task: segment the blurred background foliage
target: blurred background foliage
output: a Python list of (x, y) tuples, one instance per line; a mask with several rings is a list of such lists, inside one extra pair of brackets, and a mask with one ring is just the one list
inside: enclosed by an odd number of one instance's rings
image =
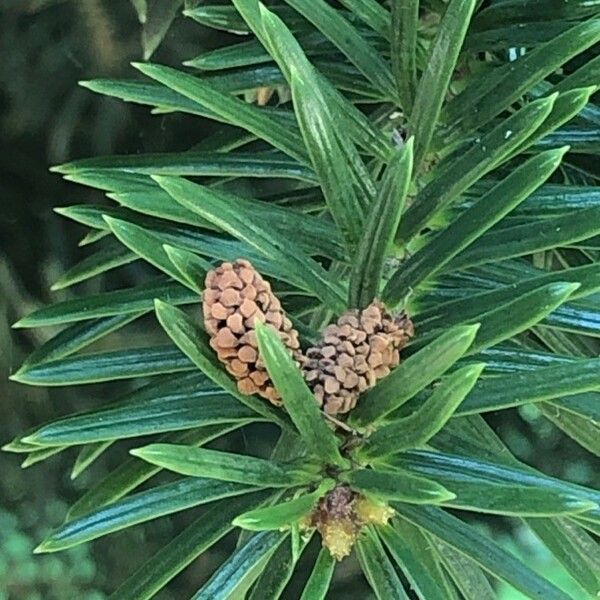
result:
[[(181, 114), (152, 116), (146, 108), (93, 94), (77, 85), (78, 80), (99, 77), (132, 77), (129, 61), (152, 57), (156, 62), (177, 65), (190, 56), (231, 41), (232, 36), (199, 28), (178, 15), (182, 0), (77, 0), (3, 0), (0, 6), (0, 124), (2, 143), (0, 154), (0, 370), (0, 444), (43, 421), (100, 404), (104, 399), (124, 390), (122, 383), (87, 386), (83, 397), (80, 388), (40, 388), (17, 385), (6, 380), (32, 349), (56, 333), (49, 329), (11, 330), (10, 324), (41, 305), (82, 293), (134, 285), (142, 277), (135, 263), (110, 272), (110, 278), (97, 277), (73, 290), (48, 291), (61, 272), (87, 254), (88, 249), (77, 245), (82, 232), (74, 222), (53, 215), (53, 206), (101, 200), (99, 192), (75, 186), (48, 172), (48, 166), (82, 156), (188, 149), (208, 134), (208, 122)], [(72, 480), (68, 476), (75, 456), (67, 451), (23, 471), (17, 454), (0, 454), (0, 600), (94, 600), (102, 598), (187, 522), (186, 512), (172, 519), (165, 518), (60, 554), (36, 556), (31, 551), (50, 529), (61, 522), (68, 507), (91, 483), (103, 477), (123, 456), (104, 452), (93, 467)], [(531, 407), (524, 407), (518, 419), (516, 411), (505, 411), (488, 419), (517, 456), (547, 473), (590, 485), (598, 484), (591, 455), (572, 442)], [(557, 582), (566, 576), (534, 537), (519, 535), (519, 522), (495, 518), (488, 523), (494, 536), (516, 553), (527, 557), (529, 564)], [(209, 551), (156, 597), (163, 600), (189, 597), (219, 562), (220, 557)], [(340, 570), (338, 593), (368, 599), (369, 594), (350, 560)], [(236, 432), (220, 443), (233, 450), (249, 440)], [(507, 587), (498, 590), (502, 600), (518, 600), (523, 597)], [(143, 332), (143, 320), (136, 326)]]
[[(49, 166), (77, 156), (183, 148), (203, 136), (202, 121), (182, 116), (152, 116), (146, 109), (90, 93), (77, 85), (78, 80), (99, 76), (130, 77), (129, 61), (141, 59), (157, 38), (147, 33), (167, 28), (175, 11), (151, 22), (153, 3), (149, 4), (146, 24), (142, 24), (130, 0), (100, 1), (4, 0), (0, 5), (0, 126), (3, 143), (0, 153), (0, 187), (3, 207), (0, 213), (0, 399), (1, 404), (0, 439), (2, 443), (37, 422), (97, 404), (123, 386), (100, 385), (87, 387), (85, 397), (75, 390), (30, 388), (9, 383), (7, 377), (40, 341), (39, 332), (10, 330), (10, 325), (22, 314), (51, 300), (73, 295), (74, 291), (50, 292), (49, 288), (60, 272), (87, 253), (76, 245), (83, 232), (78, 226), (56, 216), (51, 208), (76, 200), (99, 201), (99, 192), (82, 190), (47, 172)], [(174, 534), (168, 519), (136, 530), (137, 538), (115, 536), (102, 543), (51, 556), (34, 556), (31, 552), (51, 526), (61, 523), (67, 507), (95, 478), (101, 478), (116, 462), (110, 453), (100, 458), (92, 471), (73, 481), (67, 477), (75, 456), (67, 452), (23, 471), (16, 455), (0, 454), (0, 600), (93, 600), (103, 597), (114, 581), (123, 580), (158, 543)], [(155, 54), (163, 62), (178, 63), (198, 50), (219, 42), (198, 36), (198, 28), (177, 17)], [(139, 276), (134, 265), (117, 270), (108, 281), (101, 277), (79, 287), (81, 291), (135, 284)], [(163, 594), (162, 598), (178, 598), (187, 587), (180, 577), (178, 593)], [(131, 543), (145, 548), (132, 552)], [(158, 10), (170, 3), (160, 0)], [(45, 340), (54, 332), (43, 331)]]

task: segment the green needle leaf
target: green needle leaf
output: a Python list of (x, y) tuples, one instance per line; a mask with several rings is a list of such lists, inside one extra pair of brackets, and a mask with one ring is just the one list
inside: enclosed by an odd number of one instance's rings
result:
[(183, 277), (180, 272), (173, 264), (164, 250), (162, 240), (147, 230), (134, 224), (107, 216), (104, 218), (113, 234), (126, 246), (139, 256), (177, 281), (196, 292), (197, 286), (191, 285), (186, 277)]
[(431, 506), (412, 506), (405, 504), (394, 504), (396, 509), (402, 517), (407, 519), (416, 525), (431, 533), (470, 558), (479, 564), (492, 575), (505, 581), (530, 598), (543, 598), (547, 600), (572, 600), (569, 596), (553, 585), (529, 568), (510, 553), (502, 548), (487, 536), (480, 533), (473, 527), (463, 522), (440, 508)]
[(436, 482), (398, 469), (386, 470), (357, 469), (353, 471), (346, 472), (341, 475), (341, 479), (353, 487), (373, 496), (386, 500), (395, 500), (409, 503), (422, 504), (440, 503), (454, 499), (456, 495)]
[(104, 238), (108, 236), (109, 232), (105, 230), (91, 230), (86, 234), (79, 240), (78, 245), (80, 247), (89, 246), (87, 245), (93, 244)]
[(419, 20), (419, 0), (392, 0), (391, 5), (392, 22), (391, 29), (391, 53), (392, 69), (401, 106), (406, 115), (410, 115), (413, 109), (417, 86), (417, 72), (416, 63), (417, 39)]
[[(168, 0), (158, 4), (152, 3), (149, 11), (143, 10), (138, 12), (138, 18), (143, 17), (142, 40), (142, 44), (144, 60), (148, 60), (161, 43), (167, 33), (171, 24), (183, 3), (183, 0)], [(137, 0), (138, 5), (140, 0)]]
[(168, 258), (180, 274), (182, 278), (187, 281), (187, 287), (196, 291), (200, 297), (203, 291), (206, 273), (213, 268), (208, 261), (189, 251), (180, 248), (176, 248), (167, 244), (163, 244), (163, 249)]
[(13, 325), (14, 328), (37, 327), (57, 325), (102, 317), (108, 317), (152, 310), (154, 305), (154, 299), (158, 298), (172, 304), (191, 304), (199, 301), (198, 294), (164, 278), (150, 280), (147, 284), (136, 287), (71, 299), (44, 307), (23, 318)]
[[(34, 443), (51, 446), (62, 444), (74, 445), (130, 438), (209, 425), (232, 424), (240, 426), (262, 418), (223, 391), (204, 390), (197, 377), (189, 381), (183, 376), (177, 378), (181, 383), (179, 388), (171, 384), (168, 389), (159, 390), (154, 394), (132, 394), (127, 402), (114, 407), (73, 415), (42, 426), (27, 437)], [(161, 388), (160, 383), (152, 387)], [(147, 404), (142, 403), (147, 397)]]
[(403, 520), (395, 523), (393, 527), (389, 525), (377, 527), (378, 534), (398, 565), (409, 580), (412, 588), (416, 590), (420, 598), (427, 598), (427, 600), (448, 600), (447, 591), (444, 584), (440, 567), (430, 549), (430, 542), (420, 530), (411, 524)]
[(447, 264), (446, 271), (452, 271), (472, 266), (553, 249), (557, 247), (574, 245), (578, 242), (589, 239), (600, 234), (600, 208), (590, 208), (571, 212), (551, 219), (508, 226), (497, 230), (491, 230), (482, 236)]
[(390, 15), (388, 11), (375, 0), (341, 0), (341, 4), (345, 6), (351, 13), (366, 23), (371, 28), (385, 38), (389, 39), (390, 35)]
[(117, 242), (115, 246), (114, 240), (110, 240), (108, 244), (103, 244), (103, 247), (80, 261), (66, 271), (52, 284), (51, 288), (53, 291), (65, 289), (79, 283), (81, 283), (111, 270), (131, 263), (139, 258), (127, 248)]
[(35, 553), (59, 551), (143, 522), (220, 499), (256, 491), (257, 488), (229, 482), (198, 478), (186, 478), (176, 482), (163, 485), (122, 499), (81, 517), (66, 523), (60, 527), (36, 548)]
[(211, 425), (234, 424), (240, 426), (256, 420), (263, 420), (255, 413), (222, 390), (207, 389), (206, 380), (196, 370), (185, 374), (168, 378), (165, 382), (152, 384), (127, 395), (124, 399), (108, 407), (68, 416), (37, 428), (27, 436), (31, 443), (47, 446), (88, 444), (108, 440), (115, 440)]
[[(487, 29), (495, 24), (510, 25), (508, 24), (535, 22), (538, 27), (542, 16), (535, 9), (539, 6), (535, 1), (523, 2), (519, 0), (507, 0), (497, 4), (492, 4), (479, 12), (473, 25), (477, 29)], [(566, 5), (562, 0), (546, 0), (544, 4), (543, 22), (545, 26), (547, 22), (559, 20), (583, 19), (597, 13), (597, 6), (584, 1)]]
[(600, 290), (600, 264), (591, 264), (549, 272), (535, 270), (527, 274), (517, 282), (506, 286), (507, 281), (497, 280), (493, 287), (502, 286), (490, 291), (484, 291), (439, 304), (430, 310), (419, 312), (416, 320), (419, 330), (453, 325), (473, 319), (477, 319), (483, 314), (487, 313), (504, 304), (551, 283), (562, 282), (581, 283), (580, 287), (571, 294), (570, 300), (587, 296)]
[(428, 442), (445, 424), (474, 385), (484, 368), (485, 364), (475, 364), (459, 369), (444, 379), (434, 390), (433, 394), (412, 414), (375, 431), (366, 441), (366, 445), (357, 452), (358, 460), (368, 462), (379, 457), (422, 446)]
[(22, 366), (26, 368), (38, 364), (60, 359), (70, 355), (88, 346), (94, 342), (122, 328), (126, 325), (142, 316), (145, 312), (128, 313), (111, 317), (80, 322), (67, 327), (55, 336), (40, 346), (26, 358)]
[(79, 85), (94, 92), (111, 97), (115, 97), (127, 102), (155, 107), (202, 116), (214, 118), (215, 114), (207, 108), (181, 94), (158, 83), (135, 80), (96, 79), (89, 81), (80, 81)]
[[(246, 243), (213, 234), (221, 229), (180, 204), (153, 182), (154, 187), (141, 191), (110, 193), (110, 197), (124, 206), (147, 216), (139, 216), (121, 208), (100, 207), (96, 206), (76, 207), (76, 214), (71, 211), (68, 215), (82, 222), (88, 221), (89, 226), (105, 228), (108, 232), (108, 226), (104, 219), (105, 214), (151, 229), (153, 234), (163, 243), (177, 246), (210, 258), (222, 261), (233, 260), (243, 256), (251, 260), (264, 273), (281, 280), (287, 281), (285, 272), (279, 270), (275, 261), (263, 256)], [(301, 246), (314, 254), (345, 260), (346, 256), (340, 239), (329, 220), (320, 222), (316, 217), (308, 217), (300, 213), (294, 214), (277, 206), (268, 213), (269, 202), (248, 200), (199, 185), (195, 187), (195, 200), (200, 203), (204, 196), (221, 198), (233, 206), (245, 205), (259, 222), (269, 221), (271, 225), (276, 221), (275, 229), (284, 236), (303, 232)], [(176, 222), (174, 223), (158, 222), (149, 215)], [(129, 253), (132, 261), (136, 258), (135, 254)], [(322, 243), (323, 238), (328, 238), (328, 242)]]
[(472, 354), (481, 351), (515, 335), (533, 326), (561, 305), (581, 286), (577, 283), (556, 282), (525, 294), (479, 317), (480, 328), (472, 345), (467, 354)]
[(181, 71), (164, 66), (145, 63), (135, 63), (132, 65), (144, 74), (181, 94), (203, 107), (207, 107), (214, 113), (214, 117), (225, 123), (236, 125), (254, 134), (302, 163), (306, 163), (306, 153), (298, 132), (267, 115), (264, 111), (214, 87), (198, 78)]
[(394, 98), (394, 86), (390, 68), (380, 55), (340, 13), (323, 0), (313, 0), (309, 3), (299, 0), (286, 0), (286, 2), (300, 13), (327, 37), (359, 70), (363, 76), (371, 82), (386, 98)]
[(141, 24), (145, 23), (147, 19), (147, 0), (131, 0), (131, 3), (136, 11), (138, 19)]
[(420, 192), (417, 198), (404, 214), (396, 237), (397, 241), (407, 242), (424, 227), (431, 218), (438, 214), (440, 210), (454, 201), (472, 185), (511, 156), (515, 149), (521, 147), (523, 142), (530, 137), (550, 113), (557, 95), (555, 95), (530, 103), (500, 123), (488, 133), (478, 138), (457, 157), (452, 157), (442, 162), (435, 170), (435, 176)]
[(245, 592), (265, 568), (268, 560), (288, 535), (279, 532), (268, 531), (255, 534), (245, 545), (235, 551), (219, 568), (202, 588), (190, 600), (232, 600), (245, 597)]
[[(75, 520), (118, 500), (158, 473), (161, 469), (130, 456), (122, 461), (119, 466), (91, 486), (69, 509), (66, 520)], [(220, 425), (211, 425), (175, 434), (168, 434), (158, 439), (162, 441), (200, 445), (205, 444), (228, 433), (242, 425), (238, 424), (225, 423)]]
[(365, 202), (370, 198), (362, 198), (357, 192), (354, 182), (356, 178), (352, 165), (353, 157), (348, 157), (349, 149), (345, 148), (334, 127), (334, 119), (323, 96), (319, 94), (314, 82), (308, 82), (294, 69), (291, 74), (291, 88), (300, 126), (315, 170), (321, 183), (324, 194), (333, 217), (351, 247), (360, 239), (361, 227), (365, 209)]
[(247, 600), (279, 600), (283, 595), (289, 581), (296, 571), (298, 560), (313, 536), (309, 533), (301, 538), (297, 525), (291, 529), (290, 534), (271, 556), (259, 576), (250, 593), (246, 596)]
[(367, 218), (354, 261), (350, 278), (350, 306), (362, 308), (368, 305), (378, 296), (384, 263), (398, 227), (412, 175), (413, 137), (394, 156), (387, 167), (375, 200), (369, 208)]
[[(104, 219), (105, 215), (121, 218), (126, 217), (128, 213), (117, 207), (103, 205), (87, 204), (81, 205), (71, 205), (63, 207), (57, 207), (53, 211), (65, 217), (94, 229), (104, 230), (108, 234), (108, 226)], [(151, 188), (152, 180), (147, 177), (150, 186), (144, 185), (140, 191), (148, 192)], [(98, 188), (104, 191), (109, 191), (111, 186), (106, 185)], [(126, 186), (129, 184), (125, 183), (122, 185)]]
[(256, 509), (242, 514), (235, 518), (234, 525), (241, 527), (248, 530), (258, 531), (265, 530), (276, 530), (289, 527), (298, 522), (312, 510), (319, 499), (334, 487), (335, 482), (329, 479), (322, 482), (315, 491), (286, 502), (266, 507)]
[(401, 582), (379, 539), (370, 527), (363, 536), (359, 537), (356, 546), (357, 555), (362, 570), (378, 600), (409, 600), (409, 596), (405, 592)]
[(551, 113), (536, 131), (530, 139), (523, 142), (523, 146), (515, 151), (515, 155), (529, 146), (535, 141), (539, 140), (544, 143), (546, 135), (550, 134), (579, 114), (584, 108), (589, 101), (591, 96), (597, 89), (596, 85), (587, 88), (567, 90), (566, 92), (560, 93), (553, 106)]
[(47, 459), (63, 451), (66, 448), (62, 447), (45, 448), (31, 452), (27, 456), (23, 462), (21, 463), (21, 467), (24, 469)]
[[(149, 177), (145, 175), (132, 173), (109, 169), (103, 169), (101, 170), (89, 170), (73, 172), (63, 176), (65, 180), (77, 183), (94, 188), (112, 192), (123, 191), (146, 191), (155, 186)], [(76, 206), (63, 207), (54, 210), (61, 214), (76, 219), (76, 217), (71, 215), (74, 209), (76, 213), (80, 211), (85, 211), (84, 207), (80, 205)], [(52, 167), (57, 171), (61, 167)]]
[(274, 461), (237, 454), (184, 445), (156, 443), (129, 451), (132, 455), (162, 468), (184, 475), (196, 477), (202, 477), (265, 487), (288, 487), (312, 483), (317, 477), (316, 473), (301, 466), (296, 467)]
[(112, 440), (91, 444), (83, 446), (78, 454), (71, 471), (70, 478), (75, 479), (84, 471), (102, 454), (113, 444)]
[(438, 29), (436, 37), (432, 44), (426, 66), (417, 88), (414, 104), (410, 119), (410, 130), (415, 139), (415, 150), (414, 155), (415, 169), (418, 169), (427, 153), (450, 82), (473, 12), (477, 4), (477, 0), (450, 0)]
[(596, 595), (600, 589), (600, 548), (593, 538), (573, 522), (565, 518), (547, 519), (530, 518), (525, 520), (526, 524), (580, 585), (592, 596)]
[(469, 86), (449, 104), (446, 116), (446, 122), (452, 125), (455, 132), (459, 129), (466, 131), (474, 129), (488, 122), (495, 116), (508, 107), (537, 83), (556, 70), (573, 57), (600, 41), (600, 22), (595, 18), (575, 25), (545, 44), (540, 45), (515, 61), (511, 61), (489, 73), (480, 86)]
[(523, 404), (567, 396), (589, 391), (600, 391), (600, 359), (581, 359), (570, 363), (546, 368), (538, 368), (527, 372), (508, 375), (480, 381), (469, 394), (456, 413), (462, 415), (486, 412)]
[[(332, 108), (338, 122), (337, 126), (339, 131), (347, 132), (349, 137), (372, 155), (386, 161), (391, 147), (387, 138), (361, 110), (343, 96), (330, 80), (340, 83), (332, 75), (329, 64), (325, 65), (319, 62), (319, 70), (328, 77), (319, 76), (319, 85), (327, 96), (328, 104)], [(269, 52), (277, 63), (287, 82), (291, 83), (291, 68), (293, 64), (302, 71), (309, 64), (301, 47), (297, 44), (284, 23), (279, 20), (279, 25), (275, 24), (276, 35), (269, 37), (267, 30), (272, 27), (273, 19), (269, 20), (268, 11), (256, 0), (232, 0), (235, 6), (262, 44)], [(361, 180), (353, 182), (366, 194), (374, 192), (369, 173), (361, 163), (356, 160), (357, 154), (351, 151), (355, 161), (354, 163), (361, 175)], [(348, 76), (348, 65), (343, 65), (343, 85), (353, 90), (362, 79), (355, 74)], [(342, 150), (348, 146), (346, 136), (342, 140)], [(377, 97), (379, 95), (370, 88), (368, 95)], [(282, 14), (275, 6), (275, 14)], [(262, 16), (268, 16), (265, 21)], [(339, 68), (337, 61), (334, 65)]]
[(335, 560), (326, 548), (322, 548), (315, 562), (313, 569), (304, 589), (300, 600), (324, 600), (328, 592), (335, 567)]
[(112, 171), (152, 175), (202, 177), (210, 176), (223, 177), (257, 177), (292, 178), (311, 183), (315, 183), (315, 175), (308, 167), (279, 153), (265, 152), (251, 154), (247, 153), (201, 152), (190, 151), (181, 153), (165, 153), (106, 156), (82, 159), (53, 167), (53, 171), (69, 175), (76, 175), (81, 171), (98, 171), (106, 169)]
[(189, 371), (193, 369), (193, 365), (185, 355), (172, 346), (160, 346), (156, 347), (137, 348), (99, 353), (88, 354), (60, 359), (23, 367), (11, 376), (10, 379), (22, 383), (39, 386), (61, 386), (79, 384), (85, 384), (158, 375), (160, 374)]
[(383, 293), (383, 301), (392, 304), (397, 304), (410, 288), (414, 288), (442, 269), (449, 261), (522, 202), (550, 176), (559, 165), (566, 150), (562, 148), (541, 153), (526, 162), (497, 184), (439, 234), (428, 244), (406, 260), (388, 282)]
[(41, 448), (37, 445), (24, 442), (23, 439), (27, 435), (23, 435), (15, 438), (1, 447), (2, 450), (7, 452), (22, 453), (27, 453), (34, 452)]
[(340, 138), (339, 129), (343, 124), (333, 111), (326, 89), (322, 89), (320, 80), (295, 39), (279, 19), (261, 6), (261, 21), (265, 38), (279, 62), (285, 57), (286, 69), (298, 122), (315, 171), (321, 184), (331, 214), (351, 247), (359, 238), (365, 208), (374, 191), (372, 183), (352, 142)]
[(551, 406), (546, 406), (542, 405), (541, 410), (542, 414), (550, 421), (575, 441), (590, 452), (600, 457), (600, 429), (598, 413), (598, 397), (595, 397), (589, 411), (583, 411), (583, 417), (580, 411), (574, 412), (568, 402), (572, 398), (567, 398), (551, 401)]
[[(286, 236), (297, 236), (299, 245), (308, 253), (321, 255), (343, 260), (346, 259), (342, 240), (331, 221), (307, 215), (290, 207), (283, 207), (271, 202), (249, 199), (224, 192), (208, 186), (196, 186), (196, 203), (202, 204), (204, 197), (210, 198), (217, 196), (230, 202), (241, 213), (250, 212), (257, 219), (269, 224), (273, 229)], [(154, 190), (148, 191), (110, 194), (109, 196), (120, 204), (137, 212), (204, 229), (222, 231), (211, 222), (186, 208), (157, 186)], [(190, 228), (179, 228), (186, 232)], [(132, 217), (126, 219), (131, 221)]]
[[(191, 18), (195, 21), (210, 28), (241, 33), (249, 33), (251, 30), (238, 11), (235, 6), (207, 5), (209, 6), (199, 6), (192, 9), (185, 10), (183, 14)], [(281, 18), (284, 18), (286, 22), (294, 25), (298, 25), (304, 20), (294, 10), (285, 6), (278, 6), (273, 8)]]
[(265, 492), (258, 492), (238, 497), (230, 498), (225, 501), (214, 504), (155, 554), (117, 588), (111, 596), (111, 600), (149, 600), (180, 572), (233, 529), (232, 521), (239, 512), (261, 504), (269, 495)]
[(452, 490), (457, 496), (446, 503), (451, 507), (479, 512), (512, 516), (533, 516), (537, 517), (584, 513), (596, 509), (599, 496), (595, 491), (569, 484), (542, 474), (526, 467), (508, 467), (498, 464), (463, 456), (420, 450), (396, 455), (389, 459), (389, 463), (417, 476), (430, 477)]
[(364, 426), (379, 420), (398, 408), (439, 377), (457, 361), (468, 349), (475, 338), (479, 326), (475, 324), (455, 327), (447, 331), (434, 341), (405, 360), (389, 375), (378, 383), (373, 389), (366, 393), (351, 414), (350, 423), (357, 426)]
[[(160, 186), (182, 205), (214, 223), (218, 227), (245, 242), (267, 257), (277, 256), (278, 265), (287, 271), (291, 277), (306, 289), (311, 290), (331, 308), (337, 312), (343, 312), (345, 304), (338, 285), (332, 281), (330, 276), (320, 264), (307, 255), (288, 238), (275, 231), (253, 213), (243, 213), (229, 198), (215, 193), (211, 195), (208, 191), (195, 184), (182, 179), (175, 178), (155, 177)], [(198, 191), (202, 191), (201, 202), (198, 202)]]
[(336, 437), (325, 421), (323, 414), (320, 410), (312, 393), (305, 383), (301, 373), (280, 338), (278, 333), (270, 326), (266, 326), (258, 322), (256, 329), (257, 339), (259, 347), (259, 353), (276, 388), (282, 397), (284, 406), (294, 424), (312, 452), (322, 460), (341, 467), (347, 467), (347, 461), (341, 456)]
[(481, 568), (472, 560), (437, 538), (429, 536), (432, 545), (441, 562), (458, 588), (465, 600), (497, 600), (497, 595), (489, 580)]

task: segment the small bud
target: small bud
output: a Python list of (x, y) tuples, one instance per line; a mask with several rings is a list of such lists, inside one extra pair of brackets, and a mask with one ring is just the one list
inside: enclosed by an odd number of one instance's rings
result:
[(373, 525), (386, 525), (390, 518), (394, 516), (395, 512), (391, 507), (384, 503), (380, 503), (362, 496), (359, 496), (354, 503), (353, 507), (358, 520), (364, 525), (372, 524)]

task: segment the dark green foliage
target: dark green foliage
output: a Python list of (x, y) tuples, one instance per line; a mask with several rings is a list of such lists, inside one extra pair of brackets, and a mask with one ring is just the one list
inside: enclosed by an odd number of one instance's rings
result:
[[(570, 596), (502, 547), (473, 523), (477, 514), (520, 518), (589, 597), (598, 595), (600, 492), (545, 474), (517, 460), (480, 415), (526, 406), (592, 453), (599, 455), (600, 362), (598, 358), (600, 214), (597, 162), (599, 107), (594, 103), (599, 61), (589, 49), (600, 40), (600, 7), (582, 2), (501, 1), (487, 5), (469, 0), (442, 2), (288, 0), (266, 6), (256, 0), (234, 0), (232, 5), (185, 6), (184, 14), (207, 27), (246, 34), (246, 41), (222, 47), (188, 61), (199, 73), (143, 62), (134, 67), (147, 78), (128, 81), (106, 79), (83, 83), (90, 90), (153, 108), (154, 113), (183, 112), (218, 122), (214, 135), (183, 151), (75, 160), (53, 169), (70, 180), (107, 192), (107, 203), (75, 205), (57, 211), (90, 229), (84, 241), (96, 251), (59, 278), (53, 288), (62, 289), (137, 260), (147, 277), (146, 284), (58, 302), (20, 318), (17, 328), (65, 326), (25, 361), (12, 379), (34, 385), (67, 385), (144, 378), (146, 383), (114, 403), (38, 426), (5, 446), (32, 464), (72, 446), (80, 446), (71, 476), (76, 477), (104, 451), (126, 439), (163, 434), (137, 444), (121, 466), (87, 491), (71, 509), (66, 522), (38, 546), (38, 553), (61, 550), (158, 517), (206, 504), (209, 508), (127, 580), (115, 585), (114, 599), (150, 599), (178, 573), (237, 526), (244, 528), (236, 548), (193, 598), (283, 598), (300, 562), (314, 557), (302, 582), (304, 600), (324, 599), (334, 576), (334, 562), (325, 548), (316, 557), (300, 525), (325, 493), (341, 482), (373, 501), (388, 501), (397, 513), (390, 523), (363, 527), (355, 544), (358, 563), (378, 599), (491, 599), (500, 580), (531, 598), (564, 600)], [(405, 309), (416, 324), (416, 334), (399, 367), (362, 396), (345, 424), (326, 419), (275, 331), (257, 327), (259, 351), (286, 410), (240, 393), (209, 345), (198, 310), (205, 274), (218, 261), (247, 258), (270, 282), (303, 337), (314, 341), (333, 316), (381, 298), (390, 311)], [(282, 432), (270, 458), (198, 447), (256, 422)], [(127, 347), (84, 350), (135, 320), (152, 318), (171, 344), (150, 346), (132, 337)], [(146, 2), (135, 2), (150, 55), (182, 2), (168, 2), (162, 14), (146, 15)], [(163, 469), (185, 476), (141, 491), (136, 489)]]

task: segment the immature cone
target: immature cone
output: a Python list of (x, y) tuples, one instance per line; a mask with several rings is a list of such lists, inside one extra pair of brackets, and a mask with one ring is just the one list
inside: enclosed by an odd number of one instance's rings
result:
[(306, 352), (307, 359), (303, 367), (305, 379), (312, 390), (319, 404), (325, 412), (331, 415), (346, 413), (355, 406), (360, 394), (375, 385), (376, 381), (388, 375), (392, 369), (399, 364), (400, 358), (399, 352), (414, 334), (413, 324), (404, 312), (393, 318), (378, 301), (361, 310), (355, 309), (347, 312), (326, 328), (321, 342)]
[(211, 337), (210, 344), (229, 373), (237, 379), (239, 392), (248, 395), (257, 393), (277, 406), (281, 404), (280, 396), (274, 388), (263, 363), (259, 360), (257, 339), (254, 329), (257, 320), (270, 324), (280, 332), (281, 339), (290, 350), (297, 361), (302, 361), (302, 354), (299, 349), (298, 332), (292, 328), (292, 323), (284, 314), (279, 301), (272, 292), (270, 286), (247, 260), (239, 259), (232, 263), (224, 263), (207, 274), (203, 299), (203, 309), (205, 328)]
[(312, 515), (312, 525), (317, 528), (321, 536), (323, 546), (327, 548), (332, 556), (339, 561), (350, 554), (360, 530), (360, 524), (355, 517), (353, 506), (358, 495), (347, 486), (338, 485), (320, 500)]
[(305, 527), (316, 527), (321, 535), (323, 546), (328, 549), (333, 558), (339, 561), (350, 554), (362, 528), (368, 525), (385, 525), (394, 514), (393, 510), (386, 504), (369, 499), (354, 491), (348, 485), (338, 484), (335, 488), (322, 497), (308, 519)]

